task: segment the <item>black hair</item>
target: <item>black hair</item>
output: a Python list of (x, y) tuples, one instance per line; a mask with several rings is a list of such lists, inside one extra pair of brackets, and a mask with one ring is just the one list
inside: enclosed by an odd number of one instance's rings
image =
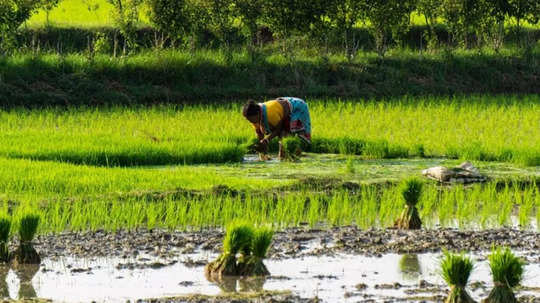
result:
[(258, 115), (260, 111), (260, 108), (258, 104), (253, 100), (248, 100), (248, 102), (244, 105), (243, 109), (243, 113), (244, 117)]

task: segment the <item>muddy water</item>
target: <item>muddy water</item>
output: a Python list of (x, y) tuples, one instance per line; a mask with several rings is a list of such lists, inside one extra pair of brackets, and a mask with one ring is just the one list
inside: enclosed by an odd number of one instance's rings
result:
[[(376, 301), (392, 298), (411, 299), (416, 296), (428, 297), (427, 301), (436, 301), (436, 295), (444, 295), (446, 288), (438, 272), (440, 255), (431, 253), (412, 255), (385, 254), (380, 257), (369, 257), (345, 254), (330, 256), (307, 257), (265, 261), (272, 276), (265, 280), (234, 280), (224, 281), (219, 285), (206, 280), (202, 264), (191, 266), (186, 265), (186, 260), (206, 261), (214, 258), (216, 254), (202, 253), (196, 253), (180, 256), (177, 263), (142, 255), (135, 259), (115, 258), (91, 258), (87, 259), (64, 257), (56, 259), (45, 259), (38, 269), (31, 269), (25, 273), (11, 269), (2, 273), (6, 283), (1, 283), (3, 295), (13, 298), (30, 297), (34, 296), (67, 302), (86, 302), (90, 301), (125, 302), (139, 299), (186, 295), (194, 293), (212, 295), (225, 291), (288, 290), (302, 297), (311, 298), (316, 296), (326, 302), (355, 302), (361, 299), (370, 298)], [(485, 255), (473, 255), (476, 262), (475, 270), (470, 279), (472, 285), (476, 285), (471, 293), (476, 300), (487, 295), (492, 284)], [(540, 287), (540, 259), (531, 256), (529, 251), (523, 286)], [(530, 289), (518, 292), (518, 295), (540, 296), (540, 289)]]

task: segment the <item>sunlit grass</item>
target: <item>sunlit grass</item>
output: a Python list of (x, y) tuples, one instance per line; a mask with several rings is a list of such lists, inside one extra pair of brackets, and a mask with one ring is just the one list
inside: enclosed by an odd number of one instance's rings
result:
[[(23, 201), (19, 204), (13, 205), (13, 201), (6, 200), (0, 201), (0, 214), (11, 211), (14, 217), (29, 212), (39, 213), (46, 224), (40, 225), (40, 232), (57, 232), (67, 230), (93, 230), (102, 228), (110, 230), (139, 228), (192, 229), (212, 227), (222, 227), (235, 220), (246, 220), (254, 224), (280, 228), (300, 225), (306, 223), (312, 226), (332, 226), (355, 225), (363, 229), (392, 227), (404, 207), (404, 203), (398, 185), (378, 187), (365, 185), (354, 194), (343, 190), (329, 194), (314, 192), (286, 192), (276, 196), (269, 193), (247, 193), (240, 195), (222, 195), (208, 194), (200, 196), (189, 196), (125, 197), (121, 199), (115, 196), (92, 199), (55, 199), (48, 201)], [(509, 195), (503, 200), (498, 198), (495, 182), (483, 185), (475, 185), (471, 188), (439, 188), (434, 185), (427, 186), (418, 205), (419, 212), (426, 228), (441, 227), (460, 227), (466, 229), (479, 229), (511, 226), (511, 213), (506, 213), (504, 219), (500, 221), (500, 208), (520, 207), (515, 202), (522, 198), (526, 200), (538, 198), (531, 189), (537, 185), (526, 185), (524, 190), (519, 189), (523, 184), (510, 185)], [(477, 217), (458, 210), (459, 204), (475, 204)], [(534, 214), (532, 211), (528, 213), (529, 223), (533, 222)], [(519, 226), (524, 229), (531, 229), (529, 224)]]
[[(357, 154), (370, 158), (389, 158), (417, 156), (439, 156), (472, 160), (512, 162), (527, 166), (540, 166), (540, 115), (540, 100), (538, 96), (509, 97), (473, 97), (441, 98), (407, 98), (383, 101), (352, 100), (348, 101), (322, 100), (307, 100), (310, 107), (313, 127), (313, 152)], [(246, 143), (255, 136), (253, 129), (240, 113), (241, 104), (235, 103), (227, 106), (210, 106), (131, 108), (88, 109), (84, 108), (0, 111), (0, 155), (11, 158), (27, 158), (41, 160), (51, 160), (102, 166), (116, 166), (240, 162), (246, 150)]]

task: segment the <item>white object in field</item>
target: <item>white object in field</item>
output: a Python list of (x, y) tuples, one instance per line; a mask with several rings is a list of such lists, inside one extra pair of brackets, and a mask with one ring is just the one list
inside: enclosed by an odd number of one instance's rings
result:
[(467, 161), (461, 164), (457, 167), (453, 168), (449, 168), (442, 166), (438, 166), (426, 169), (422, 171), (422, 174), (428, 178), (441, 182), (458, 183), (464, 183), (483, 182), (487, 180), (487, 178), (479, 173), (478, 169), (472, 165), (473, 164)]

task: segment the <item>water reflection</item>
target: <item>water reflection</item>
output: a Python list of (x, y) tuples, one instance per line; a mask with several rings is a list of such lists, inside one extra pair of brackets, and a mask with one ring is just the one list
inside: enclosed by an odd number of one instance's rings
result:
[(37, 295), (32, 283), (32, 280), (36, 274), (39, 270), (39, 264), (27, 264), (25, 265), (18, 265), (14, 270), (20, 281), (19, 296), (18, 294), (19, 299), (28, 298), (36, 298)]
[(206, 278), (211, 282), (219, 287), (222, 292), (259, 292), (263, 290), (263, 287), (266, 281), (266, 277), (212, 277), (207, 275)]
[(422, 274), (422, 270), (420, 264), (419, 259), (417, 254), (405, 254), (400, 258), (399, 263), (399, 270), (403, 278), (404, 279), (410, 281), (414, 281), (418, 279)]
[(9, 289), (7, 280), (7, 276), (9, 271), (9, 267), (5, 265), (1, 264), (0, 265), (0, 298), (9, 298)]

